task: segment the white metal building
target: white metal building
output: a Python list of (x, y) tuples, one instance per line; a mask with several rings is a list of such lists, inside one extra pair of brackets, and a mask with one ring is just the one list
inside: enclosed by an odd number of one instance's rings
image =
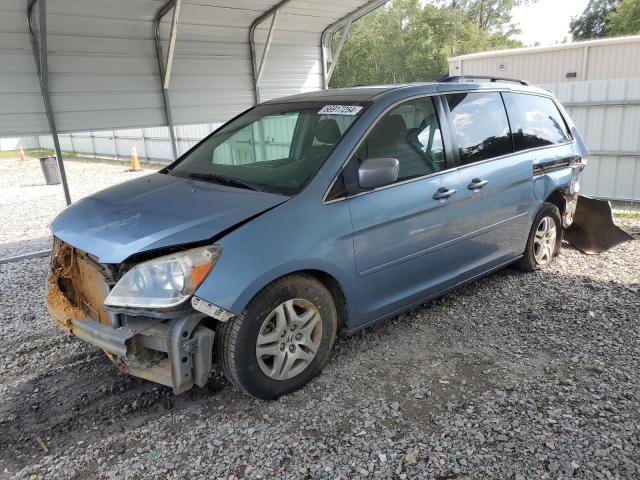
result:
[(480, 75), (510, 77), (526, 80), (553, 91), (566, 108), (583, 134), (591, 151), (589, 165), (585, 171), (582, 184), (584, 194), (611, 199), (640, 201), (640, 36), (631, 36), (558, 45), (550, 47), (538, 47), (478, 53), (449, 58), (449, 75)]

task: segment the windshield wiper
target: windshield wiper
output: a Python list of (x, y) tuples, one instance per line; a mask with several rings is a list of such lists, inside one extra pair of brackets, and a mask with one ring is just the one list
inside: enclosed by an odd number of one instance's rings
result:
[(264, 191), (264, 188), (256, 184), (238, 179), (234, 177), (224, 175), (207, 173), (193, 173), (188, 176), (194, 179), (223, 184), (251, 190), (256, 191)]

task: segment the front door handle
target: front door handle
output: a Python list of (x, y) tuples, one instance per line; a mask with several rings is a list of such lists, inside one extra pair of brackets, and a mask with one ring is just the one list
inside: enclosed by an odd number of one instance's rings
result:
[(451, 196), (457, 192), (457, 190), (453, 189), (449, 189), (445, 187), (440, 187), (437, 191), (433, 196), (434, 199), (438, 200), (445, 199)]
[(481, 188), (488, 184), (488, 180), (482, 180), (478, 178), (474, 178), (467, 188), (470, 190), (476, 190)]

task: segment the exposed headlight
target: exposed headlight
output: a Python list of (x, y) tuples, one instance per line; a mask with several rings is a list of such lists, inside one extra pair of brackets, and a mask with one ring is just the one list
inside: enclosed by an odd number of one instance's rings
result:
[(104, 302), (106, 306), (121, 307), (146, 308), (169, 308), (177, 306), (189, 298), (194, 292), (214, 266), (221, 253), (221, 247), (214, 245), (189, 250), (164, 256), (138, 264), (124, 275), (111, 291)]

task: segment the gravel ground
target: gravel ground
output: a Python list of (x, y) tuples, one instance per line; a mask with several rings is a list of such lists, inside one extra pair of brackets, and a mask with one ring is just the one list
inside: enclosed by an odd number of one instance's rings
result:
[(185, 478), (402, 478), (479, 479), (640, 478), (640, 242), (631, 242), (598, 256), (587, 256), (567, 247), (550, 269), (528, 275), (510, 268), (353, 336), (338, 338), (336, 349), (322, 375), (305, 388), (276, 402), (255, 401), (232, 389), (219, 375), (205, 388), (174, 397), (169, 389), (118, 373), (101, 352), (54, 330), (42, 305), (47, 259), (34, 259), (0, 266), (0, 477), (15, 478), (146, 478), (170, 479)]
[[(0, 242), (0, 258), (51, 248), (51, 241), (48, 225), (65, 206), (63, 193), (61, 185), (46, 185), (37, 159), (30, 159), (23, 161), (16, 159), (0, 160)], [(159, 167), (145, 168), (143, 172), (126, 172), (127, 167), (124, 163), (101, 161), (86, 159), (64, 158), (71, 196), (74, 201), (102, 189), (122, 182), (137, 176), (150, 173)]]
[[(53, 327), (42, 304), (48, 259), (36, 259), (0, 265), (0, 478), (183, 478), (435, 478), (439, 479), (640, 478), (640, 242), (632, 242), (599, 256), (587, 256), (567, 247), (550, 270), (527, 275), (510, 268), (351, 337), (341, 337), (323, 374), (302, 390), (275, 402), (257, 402), (232, 389), (217, 373), (208, 387), (174, 397), (169, 389), (120, 374), (99, 350), (63, 335)], [(0, 258), (50, 247), (47, 225), (64, 206), (60, 186), (45, 186), (37, 162), (0, 161)], [(140, 174), (127, 173), (123, 164), (78, 160), (66, 162), (73, 200)], [(640, 234), (640, 221), (623, 221), (627, 229)]]

